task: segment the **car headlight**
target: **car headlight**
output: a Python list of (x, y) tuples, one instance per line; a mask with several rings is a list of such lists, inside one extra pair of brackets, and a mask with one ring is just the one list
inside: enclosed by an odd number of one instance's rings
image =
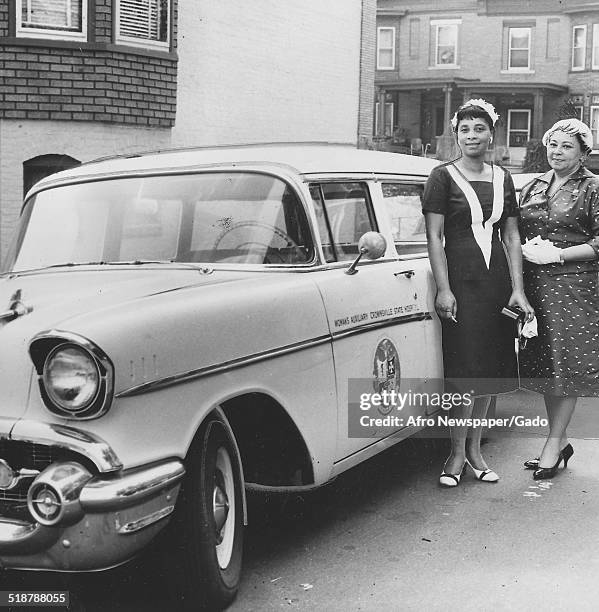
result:
[(48, 354), (43, 369), (43, 378), (45, 389), (51, 401), (60, 408), (75, 413), (85, 409), (91, 405), (97, 396), (100, 384), (100, 374), (97, 363), (93, 357), (83, 348), (73, 345), (59, 345)]
[(94, 343), (81, 335), (66, 331), (50, 330), (39, 334), (32, 339), (29, 348), (30, 355), (37, 372), (40, 391), (44, 403), (49, 410), (62, 416), (80, 419), (92, 419), (103, 415), (109, 410), (114, 394), (114, 366), (106, 354)]

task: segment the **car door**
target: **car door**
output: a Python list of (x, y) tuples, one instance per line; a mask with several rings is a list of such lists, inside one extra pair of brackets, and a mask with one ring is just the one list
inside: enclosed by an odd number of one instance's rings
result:
[[(354, 275), (347, 274), (350, 263), (357, 255), (359, 237), (366, 232), (383, 230), (389, 236), (389, 222), (376, 217), (373, 205), (373, 192), (380, 201), (380, 188), (373, 189), (373, 183), (368, 181), (321, 181), (310, 186), (327, 267), (315, 275), (325, 306), (331, 333), (336, 376), (338, 420), (336, 462), (346, 461), (365, 449), (374, 447), (382, 440), (394, 436), (402, 437), (415, 429), (408, 417), (425, 414), (428, 406), (399, 400), (402, 394), (422, 392), (422, 385), (430, 370), (424, 321), (430, 321), (427, 287), (427, 266), (425, 261), (402, 260), (397, 257), (393, 244), (388, 244), (386, 255), (377, 260), (360, 262)], [(385, 390), (389, 401), (384, 405), (377, 405), (377, 395), (382, 396)], [(379, 202), (380, 212), (385, 205)]]

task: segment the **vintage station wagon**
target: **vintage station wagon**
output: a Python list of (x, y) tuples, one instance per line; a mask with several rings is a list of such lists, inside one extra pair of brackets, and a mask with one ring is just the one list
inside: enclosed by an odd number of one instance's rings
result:
[[(419, 157), (361, 150), (339, 145), (272, 145), (171, 151), (101, 160), (44, 179), (28, 193), (14, 240), (0, 273), (0, 562), (3, 567), (36, 570), (88, 571), (113, 567), (132, 558), (161, 533), (172, 548), (169, 560), (173, 582), (185, 602), (224, 607), (235, 595), (241, 571), (242, 531), (247, 518), (245, 490), (287, 491), (313, 489), (418, 430), (405, 422), (366, 434), (355, 428), (356, 406), (352, 390), (371, 392), (400, 388), (403, 380), (441, 379), (440, 325), (434, 314), (434, 287), (428, 263), (420, 201), (426, 176), (437, 162)], [(428, 415), (436, 408), (424, 406), (413, 415)]]

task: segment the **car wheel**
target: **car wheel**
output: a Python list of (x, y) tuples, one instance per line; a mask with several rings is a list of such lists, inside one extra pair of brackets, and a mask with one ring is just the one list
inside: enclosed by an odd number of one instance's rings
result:
[(165, 560), (174, 590), (173, 594), (186, 610), (206, 609), (213, 610), (225, 608), (235, 597), (240, 579), (242, 559), (243, 523), (242, 480), (233, 444), (227, 429), (219, 419), (213, 418), (205, 424), (191, 447), (186, 464), (187, 471), (179, 497), (171, 532), (173, 540), (172, 554)]

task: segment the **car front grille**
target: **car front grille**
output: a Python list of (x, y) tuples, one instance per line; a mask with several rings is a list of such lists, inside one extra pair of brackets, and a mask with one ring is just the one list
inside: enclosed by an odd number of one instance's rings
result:
[[(84, 465), (88, 462), (76, 453), (59, 447), (30, 442), (0, 439), (0, 457), (16, 472), (24, 468), (41, 472), (56, 461), (75, 461)], [(19, 519), (29, 521), (33, 520), (27, 508), (27, 496), (28, 490), (35, 477), (27, 478), (19, 481), (15, 487), (7, 490), (0, 489), (0, 517)]]

